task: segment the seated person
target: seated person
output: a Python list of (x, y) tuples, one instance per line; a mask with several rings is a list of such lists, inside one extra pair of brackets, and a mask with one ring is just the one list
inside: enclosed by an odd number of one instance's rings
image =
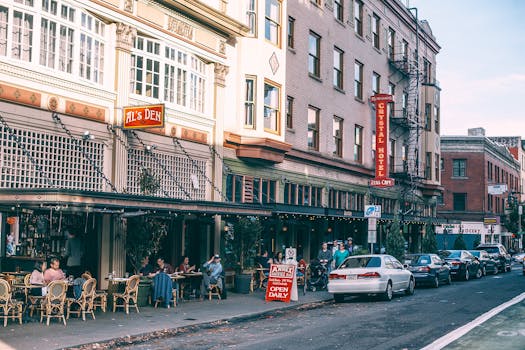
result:
[(142, 260), (141, 263), (141, 267), (139, 270), (139, 275), (143, 276), (147, 276), (153, 272), (153, 268), (149, 263), (149, 256), (145, 256)]
[(218, 288), (222, 291), (222, 275), (223, 269), (221, 263), (221, 259), (219, 255), (213, 255), (207, 262), (203, 264), (204, 271), (201, 286), (201, 297), (205, 295), (210, 288), (210, 284), (216, 284)]
[(82, 293), (82, 290), (83, 284), (89, 279), (93, 277), (89, 271), (85, 271), (81, 276), (81, 277), (76, 278), (73, 282), (73, 292), (75, 299), (79, 299)]
[(44, 280), (46, 284), (56, 280), (65, 280), (66, 278), (65, 274), (64, 273), (60, 267), (60, 263), (58, 259), (53, 257), (50, 261), (50, 267), (44, 271)]
[(298, 257), (297, 270), (297, 274), (296, 272), (297, 277), (302, 277), (305, 275), (307, 263), (306, 262), (301, 256)]
[(158, 258), (157, 261), (157, 266), (158, 266), (154, 272), (149, 274), (150, 277), (154, 277), (157, 274), (161, 272), (163, 272), (167, 274), (172, 274), (174, 273), (174, 269), (170, 264), (166, 263), (165, 262), (163, 258)]
[(44, 279), (44, 271), (46, 270), (47, 264), (45, 261), (37, 261), (35, 264), (34, 269), (31, 274), (30, 279), (30, 284), (35, 285), (41, 285), (43, 288), (30, 288), (30, 294), (34, 296), (45, 296), (45, 288), (46, 283)]
[(189, 263), (189, 257), (185, 256), (183, 259), (182, 263), (179, 266), (178, 271), (184, 273), (188, 273), (194, 271), (195, 271), (195, 265), (190, 266)]
[(268, 257), (268, 251), (266, 250), (264, 250), (262, 255), (258, 256), (257, 259), (257, 263), (259, 263), (262, 267), (263, 268), (269, 269), (272, 262), (272, 259)]

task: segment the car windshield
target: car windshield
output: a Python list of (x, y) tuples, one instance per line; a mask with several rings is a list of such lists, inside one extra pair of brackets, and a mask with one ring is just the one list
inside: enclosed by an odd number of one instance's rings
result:
[(470, 253), (476, 257), (480, 257), (481, 253), (480, 251), (469, 251)]
[(483, 249), (487, 251), (489, 253), (499, 253), (499, 251), (498, 247), (484, 247)]
[(342, 265), (341, 264), (340, 268), (374, 268), (381, 267), (381, 258), (379, 257), (351, 257), (347, 259), (346, 259)]
[(442, 254), (445, 258), (452, 258), (452, 259), (456, 258), (460, 258), (461, 256), (461, 251), (443, 251)]
[(408, 265), (416, 266), (427, 265), (431, 263), (431, 261), (430, 256), (426, 255), (422, 255), (420, 256), (417, 255), (413, 256), (407, 256), (405, 259), (405, 263), (410, 264)]

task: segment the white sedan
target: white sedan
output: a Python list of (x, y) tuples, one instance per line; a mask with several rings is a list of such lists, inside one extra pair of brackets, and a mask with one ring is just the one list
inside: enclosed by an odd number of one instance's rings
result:
[(415, 280), (411, 272), (405, 268), (397, 259), (389, 255), (372, 255), (363, 255), (351, 256), (345, 259), (338, 269), (332, 271), (329, 276), (328, 288), (328, 292), (333, 293), (335, 302), (341, 302), (346, 295), (361, 295), (374, 294), (379, 295), (383, 300), (391, 301), (394, 292), (404, 292), (408, 295), (414, 294)]

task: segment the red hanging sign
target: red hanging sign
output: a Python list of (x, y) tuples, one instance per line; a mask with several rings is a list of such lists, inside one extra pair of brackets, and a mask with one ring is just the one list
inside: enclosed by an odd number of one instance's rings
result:
[(270, 301), (278, 300), (279, 301), (290, 302), (293, 280), (295, 273), (296, 265), (275, 264), (271, 264), (268, 279), (268, 284), (267, 284), (265, 300)]
[(160, 104), (158, 105), (132, 106), (123, 108), (123, 127), (126, 129), (151, 128), (152, 127), (164, 127), (164, 104)]
[(370, 181), (370, 186), (379, 187), (390, 187), (394, 185), (394, 179), (389, 178), (388, 157), (388, 144), (389, 140), (387, 107), (388, 103), (393, 101), (393, 96), (388, 94), (377, 94), (371, 97), (371, 102), (375, 103), (376, 115), (376, 158), (375, 156), (376, 167), (375, 178)]

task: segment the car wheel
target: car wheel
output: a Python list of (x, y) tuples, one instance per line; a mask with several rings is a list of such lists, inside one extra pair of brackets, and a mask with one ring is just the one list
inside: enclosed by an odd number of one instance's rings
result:
[(436, 288), (440, 287), (439, 286), (439, 276), (437, 275), (435, 275), (433, 283), (433, 287)]
[(447, 285), (451, 285), (452, 281), (452, 278), (449, 272), (446, 282)]
[(387, 284), (386, 290), (385, 291), (381, 296), (382, 299), (386, 301), (391, 301), (393, 296), (392, 282), (390, 280)]
[(344, 294), (334, 294), (334, 302), (336, 303), (340, 303), (344, 301)]
[(413, 277), (411, 277), (409, 283), (408, 287), (405, 291), (405, 294), (408, 295), (413, 295), (414, 293), (415, 285), (415, 281)]
[(470, 279), (469, 271), (467, 267), (466, 269), (464, 278), (466, 282), (467, 281)]
[(478, 269), (475, 277), (477, 278), (475, 279), (479, 279), (483, 276), (483, 272), (482, 269), (478, 267)]

